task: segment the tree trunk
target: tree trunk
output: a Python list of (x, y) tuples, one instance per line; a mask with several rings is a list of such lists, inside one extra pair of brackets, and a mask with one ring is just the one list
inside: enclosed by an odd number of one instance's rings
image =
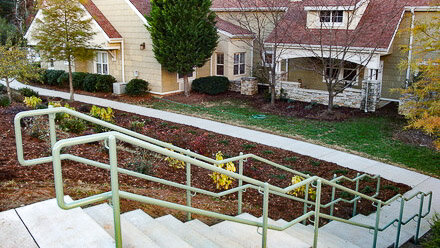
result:
[(334, 95), (333, 90), (330, 86), (329, 92), (328, 107), (327, 111), (330, 113), (334, 112), (333, 111), (334, 99)]
[(10, 103), (12, 103), (12, 96), (10, 86), (9, 79), (7, 78), (5, 79), (6, 83), (7, 93)]
[(69, 76), (69, 81), (70, 97), (70, 101), (74, 101), (74, 90), (73, 85), (72, 70), (71, 61), (72, 60), (68, 59)]
[(184, 92), (186, 97), (189, 97), (190, 95), (190, 89), (188, 75), (187, 73), (185, 74), (184, 75)]
[(271, 102), (270, 102), (273, 107), (275, 104), (276, 93), (275, 89), (275, 85), (273, 82), (270, 86), (271, 94)]

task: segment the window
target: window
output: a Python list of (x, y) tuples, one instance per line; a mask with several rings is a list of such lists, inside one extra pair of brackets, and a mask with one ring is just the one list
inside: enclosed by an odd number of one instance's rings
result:
[[(192, 78), (194, 74), (194, 72), (189, 73), (187, 74), (188, 78)], [(179, 79), (183, 79), (184, 77), (184, 75), (179, 73), (178, 76)]]
[(107, 75), (109, 74), (108, 65), (108, 56), (107, 52), (98, 52), (96, 58), (96, 73), (99, 74)]
[(236, 75), (240, 75), (245, 74), (245, 53), (235, 53), (234, 56), (234, 70), (233, 74)]
[(216, 57), (217, 61), (216, 59), (217, 64), (216, 69), (216, 74), (219, 75), (224, 75), (224, 54), (222, 53), (217, 53), (217, 59)]
[(340, 82), (345, 82), (345, 84), (350, 84), (354, 86), (358, 85), (357, 84), (359, 73), (359, 69), (357, 65), (353, 63), (347, 62), (343, 64), (344, 68), (340, 69), (339, 67), (332, 66), (334, 67), (326, 66), (325, 77), (326, 77), (332, 80), (336, 80)]
[(326, 69), (326, 70), (325, 74), (327, 78), (334, 79), (338, 79), (339, 75), (339, 69), (334, 67), (327, 66)]
[(271, 66), (273, 62), (273, 52), (271, 51), (266, 51), (264, 55), (265, 65), (266, 66)]
[(355, 69), (348, 68), (344, 68), (343, 77), (344, 80), (347, 81), (355, 81), (357, 77), (357, 70)]
[(343, 21), (343, 11), (320, 11), (320, 22), (323, 23), (342, 23)]
[(50, 59), (49, 62), (49, 69), (53, 69), (54, 67), (54, 59)]

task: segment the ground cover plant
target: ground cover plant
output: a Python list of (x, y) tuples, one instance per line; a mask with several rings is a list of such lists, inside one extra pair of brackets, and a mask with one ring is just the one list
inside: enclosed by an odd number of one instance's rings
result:
[[(239, 125), (309, 141), (338, 149), (347, 150), (377, 159), (401, 165), (440, 177), (440, 169), (438, 165), (440, 160), (440, 153), (436, 151), (432, 142), (434, 138), (411, 131), (401, 131), (405, 124), (405, 119), (397, 114), (397, 106), (389, 105), (375, 113), (364, 113), (360, 110), (337, 107), (334, 115), (328, 116), (325, 112), (325, 106), (316, 104), (297, 102), (277, 101), (275, 108), (267, 104), (262, 96), (256, 96), (250, 97), (231, 92), (226, 94), (211, 96), (200, 94), (194, 94), (188, 99), (180, 95), (170, 96), (165, 99), (153, 99), (146, 102), (146, 106), (158, 109), (193, 115), (228, 123), (235, 125)], [(409, 144), (419, 139), (423, 140), (421, 144)], [(263, 115), (265, 118), (256, 118)]]
[[(119, 111), (112, 111), (114, 116), (113, 121), (118, 125), (128, 128), (134, 128), (141, 133), (186, 149), (190, 149), (215, 159), (220, 151), (225, 159), (234, 156), (241, 152), (252, 153), (305, 173), (331, 179), (334, 173), (338, 172), (352, 178), (356, 176), (357, 172), (328, 162), (320, 161), (288, 151), (253, 143), (191, 127)], [(48, 164), (26, 167), (21, 166), (17, 163), (12, 120), (16, 113), (29, 109), (22, 103), (13, 103), (10, 107), (0, 108), (0, 137), (2, 145), (0, 149), (0, 188), (0, 211), (54, 197), (52, 164)], [(176, 167), (170, 165), (164, 156), (118, 142), (119, 166), (157, 177), (184, 184), (186, 180), (184, 165)], [(66, 193), (76, 199), (107, 191), (110, 187), (109, 172), (104, 170), (66, 160), (63, 164), (63, 173)], [(185, 191), (120, 174), (120, 184), (122, 190), (153, 197), (185, 205)], [(49, 140), (47, 134), (47, 122), (44, 117), (38, 120), (27, 120), (23, 126), (25, 150), (25, 158), (29, 159), (49, 155)], [(244, 163), (244, 175), (282, 187), (291, 186), (293, 174), (250, 159)], [(193, 206), (226, 214), (235, 215), (237, 210), (237, 194), (218, 199), (198, 194), (193, 199)], [(192, 166), (192, 186), (218, 192), (223, 190), (221, 186), (236, 187), (238, 182), (227, 178), (215, 181), (211, 171)], [(282, 218), (290, 221), (302, 214), (303, 205), (271, 194), (270, 217), (275, 219)], [(93, 143), (66, 148), (64, 152), (108, 163), (108, 153), (103, 144)], [(170, 213), (183, 220), (186, 213), (130, 201), (122, 200), (122, 212), (140, 208), (155, 217)], [(244, 211), (259, 216), (262, 210), (262, 196), (255, 190), (249, 190), (244, 193)], [(408, 191), (410, 187), (382, 179), (381, 199), (387, 199), (396, 194)], [(334, 212), (339, 217), (349, 218), (352, 211), (352, 204), (337, 204)], [(365, 215), (375, 210), (370, 202), (360, 200), (357, 210)], [(91, 113), (92, 106), (75, 102), (68, 106), (87, 114)], [(67, 129), (59, 128), (57, 134), (58, 139), (79, 136)], [(375, 180), (363, 180), (360, 189), (375, 189)], [(330, 201), (331, 188), (324, 188), (323, 203)], [(95, 133), (93, 125), (85, 124), (84, 134)], [(195, 216), (212, 225), (216, 220)], [(42, 102), (55, 102), (59, 100), (42, 98)], [(355, 187), (352, 183), (340, 182), (346, 187)], [(247, 151), (243, 149), (243, 144), (247, 144)], [(232, 170), (232, 165), (224, 164)], [(238, 162), (233, 166), (238, 168)], [(219, 190), (216, 183), (220, 183)], [(109, 111), (105, 109), (108, 116)]]

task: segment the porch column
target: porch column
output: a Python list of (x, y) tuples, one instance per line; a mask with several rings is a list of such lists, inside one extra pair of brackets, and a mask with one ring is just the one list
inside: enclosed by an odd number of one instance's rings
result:
[(364, 79), (362, 83), (362, 96), (363, 102), (362, 100), (361, 108), (366, 112), (375, 112), (376, 107), (380, 100), (381, 88), (381, 83), (379, 79), (380, 57), (372, 59), (369, 64), (366, 65), (364, 75)]

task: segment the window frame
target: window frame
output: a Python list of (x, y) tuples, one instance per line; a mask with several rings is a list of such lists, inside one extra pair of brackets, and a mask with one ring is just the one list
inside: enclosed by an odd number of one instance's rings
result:
[(242, 75), (246, 74), (246, 52), (237, 52), (239, 53), (234, 53), (233, 70), (233, 75)]
[[(216, 53), (216, 75), (219, 76), (224, 76), (225, 74), (225, 66), (224, 53)], [(219, 67), (222, 68), (221, 71), (221, 73), (219, 73)], [(221, 58), (221, 61), (219, 61), (219, 58)]]
[[(96, 53), (95, 60), (95, 64), (94, 69), (96, 74), (105, 75), (109, 75), (109, 57), (107, 52), (105, 51), (99, 51)], [(106, 65), (106, 73), (104, 73), (104, 69)], [(104, 61), (104, 56), (106, 59), (105, 63)]]
[[(328, 24), (341, 25), (344, 23), (344, 11), (342, 10), (321, 10), (319, 13), (319, 19), (320, 23)], [(323, 15), (323, 13), (328, 13), (328, 15)], [(338, 14), (343, 14), (341, 15)], [(340, 22), (339, 20), (340, 18)]]
[[(335, 68), (333, 69), (337, 71), (337, 78), (335, 78), (339, 81), (342, 81), (346, 83), (351, 83), (353, 87), (354, 86), (358, 86), (359, 82), (360, 70), (360, 68), (353, 68), (345, 67), (341, 69), (337, 68)], [(355, 71), (355, 78), (352, 80), (346, 80), (345, 77), (345, 72), (348, 71)], [(324, 70), (323, 81), (325, 83), (325, 78), (328, 74), (328, 70), (331, 68), (328, 66), (326, 66)]]

